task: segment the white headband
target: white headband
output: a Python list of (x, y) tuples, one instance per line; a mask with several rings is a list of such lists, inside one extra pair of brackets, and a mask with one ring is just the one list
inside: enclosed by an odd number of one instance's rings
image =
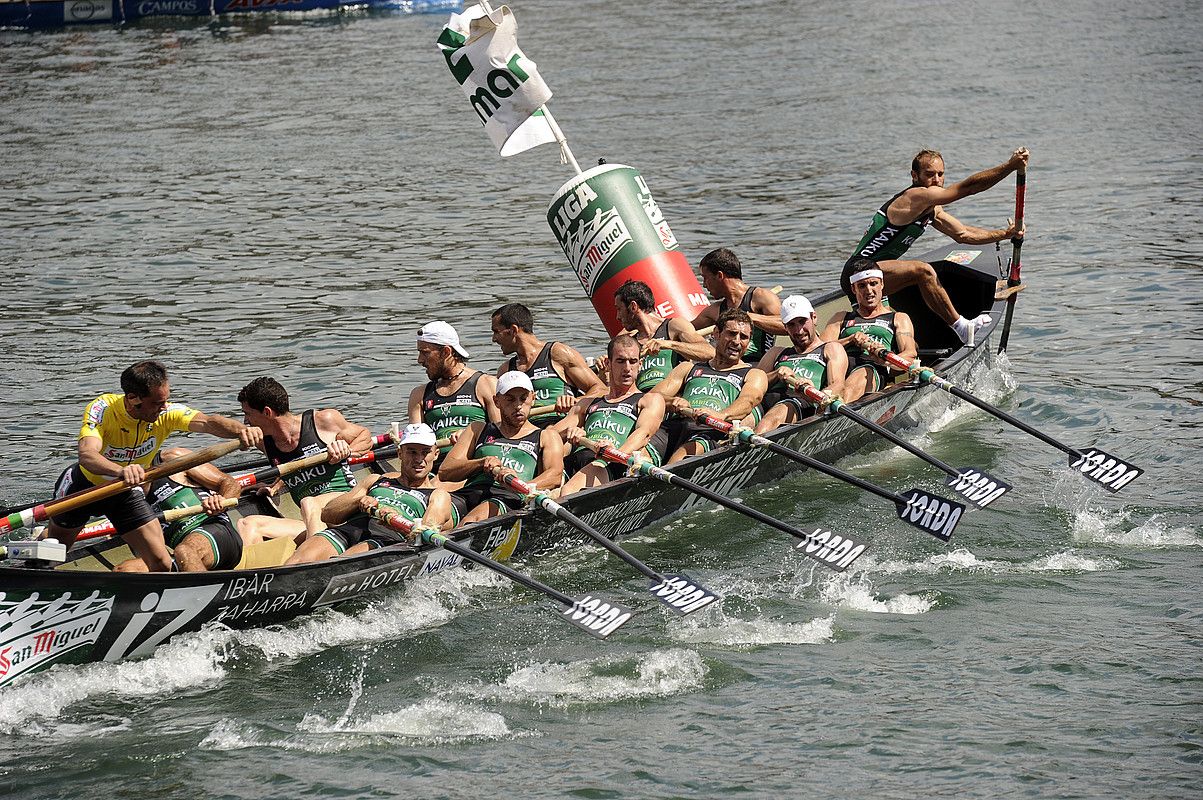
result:
[(862, 280), (874, 277), (879, 278), (883, 278), (883, 274), (882, 270), (875, 268), (871, 268), (852, 274), (849, 279), (849, 284), (854, 284)]

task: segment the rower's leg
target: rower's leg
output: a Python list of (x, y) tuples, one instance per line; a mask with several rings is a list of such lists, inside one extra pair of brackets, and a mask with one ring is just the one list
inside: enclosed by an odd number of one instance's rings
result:
[(305, 528), (305, 540), (317, 532), (328, 527), (321, 519), (322, 510), (332, 500), (342, 492), (329, 492), (321, 495), (302, 498), (299, 507)]
[(113, 571), (118, 572), (145, 573), (149, 571), (141, 558), (131, 558), (119, 563), (113, 567)]
[(245, 545), (256, 544), (264, 540), (285, 537), (294, 539), (306, 533), (305, 523), (299, 520), (275, 517), (264, 515), (252, 515), (238, 519), (237, 524), (237, 529), (242, 538)]
[(71, 527), (66, 527), (59, 525), (50, 519), (47, 526), (47, 532), (45, 538), (50, 539), (54, 539), (61, 543), (69, 551), (83, 526)]
[(495, 502), (486, 500), (480, 503), (467, 514), (461, 522), (461, 525), (466, 525), (474, 522), (478, 522), (501, 513), (501, 509)]
[(951, 326), (959, 320), (960, 316), (940, 282), (933, 267), (926, 262), (911, 260), (887, 260), (877, 263), (883, 274), (883, 294), (888, 296), (908, 286), (917, 285), (926, 305), (946, 323)]
[(672, 464), (687, 458), (707, 451), (708, 449), (703, 442), (694, 439), (690, 439), (677, 449), (669, 459), (667, 464)]
[(865, 395), (869, 385), (869, 379), (874, 371), (871, 365), (862, 365), (851, 370), (845, 379), (841, 393), (843, 400), (848, 403), (854, 402)]
[(324, 536), (312, 536), (303, 542), (284, 564), (288, 565), (313, 562), (326, 560), (338, 554), (334, 544)]
[(216, 562), (216, 558), (209, 540), (202, 534), (195, 532), (188, 535), (174, 550), (174, 556), (181, 572), (197, 572), (210, 570)]
[(166, 546), (160, 522), (157, 518), (123, 534), (122, 538), (130, 548), (132, 552), (144, 562), (148, 570), (152, 572), (166, 572), (172, 570), (172, 557)]
[(564, 485), (560, 491), (561, 498), (583, 489), (600, 485), (607, 482), (609, 478), (607, 467), (594, 461), (589, 463), (569, 479)]
[(782, 425), (794, 423), (797, 419), (798, 415), (792, 403), (776, 403), (765, 415), (755, 427), (755, 433), (762, 434), (774, 430)]

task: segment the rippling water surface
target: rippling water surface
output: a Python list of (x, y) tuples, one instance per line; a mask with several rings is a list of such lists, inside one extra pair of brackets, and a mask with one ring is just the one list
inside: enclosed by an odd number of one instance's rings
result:
[[(371, 603), (351, 604), (277, 629), (184, 635), (141, 662), (52, 669), (0, 692), (0, 790), (12, 797), (469, 797), (490, 794), (581, 797), (852, 796), (1191, 797), (1203, 781), (1200, 673), (1203, 375), (1199, 221), (1203, 216), (1203, 76), (1197, 42), (1203, 16), (1197, 3), (763, 2), (590, 4), (517, 2), (523, 44), (556, 92), (552, 105), (581, 163), (630, 162), (647, 177), (691, 262), (720, 244), (735, 248), (754, 282), (810, 292), (828, 288), (875, 206), (905, 185), (910, 156), (922, 146), (942, 149), (953, 181), (1030, 146), (1025, 279), (1008, 360), (975, 378), (979, 392), (1074, 445), (1098, 444), (1147, 468), (1146, 476), (1111, 498), (1066, 472), (1061, 454), (983, 415), (933, 401), (916, 440), (949, 463), (976, 464), (1017, 484), (998, 508), (971, 515), (947, 548), (901, 529), (877, 501), (816, 477), (793, 477), (748, 496), (776, 516), (861, 531), (875, 548), (846, 576), (817, 573), (772, 530), (706, 511), (636, 535), (630, 548), (653, 565), (686, 569), (726, 596), (722, 606), (687, 621), (658, 610), (629, 571), (591, 548), (564, 550), (525, 566), (562, 590), (603, 589), (643, 611), (606, 645), (568, 632), (541, 601), (480, 571), (448, 575)], [(496, 159), (433, 46), (444, 15), (355, 14), (183, 21), (38, 32), (0, 31), (0, 262), (6, 290), (0, 325), (9, 388), (0, 397), (6, 503), (39, 499), (71, 456), (82, 407), (134, 360), (154, 355), (171, 365), (175, 395), (209, 411), (233, 413), (237, 388), (259, 373), (279, 376), (303, 407), (324, 403), (375, 426), (397, 418), (415, 382), (414, 330), (436, 316), (456, 324), (481, 367), (500, 359), (488, 336), (488, 311), (519, 298), (535, 309), (538, 334), (594, 350), (604, 337), (542, 218), (548, 199), (569, 174), (549, 148)], [(842, 465), (892, 487), (940, 485), (932, 472), (895, 449), (850, 456)], [(963, 220), (999, 228), (1014, 204), (1011, 183), (955, 205)]]

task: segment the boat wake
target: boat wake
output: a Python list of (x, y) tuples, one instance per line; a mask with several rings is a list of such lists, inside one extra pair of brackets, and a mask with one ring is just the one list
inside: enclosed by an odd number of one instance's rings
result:
[(537, 662), (516, 668), (498, 685), (461, 685), (453, 691), (478, 699), (530, 703), (560, 708), (583, 704), (606, 703), (636, 698), (665, 697), (695, 690), (701, 687), (709, 669), (699, 654), (689, 649), (673, 648), (636, 656), (613, 655), (564, 663)]
[(719, 609), (717, 623), (712, 616), (709, 620), (684, 619), (670, 630), (670, 637), (677, 641), (692, 644), (706, 644), (738, 649), (748, 649), (765, 645), (794, 644), (801, 645), (826, 643), (834, 640), (834, 614), (802, 623), (791, 623), (762, 618), (758, 619), (727, 618)]
[(943, 572), (976, 572), (998, 574), (1014, 574), (1052, 572), (1081, 573), (1118, 569), (1119, 563), (1116, 559), (1105, 557), (1093, 558), (1071, 550), (1056, 553), (1020, 563), (979, 558), (967, 548), (959, 548), (946, 553), (937, 553), (921, 561), (889, 560), (875, 562), (871, 554), (857, 566), (863, 571), (884, 574), (935, 574)]

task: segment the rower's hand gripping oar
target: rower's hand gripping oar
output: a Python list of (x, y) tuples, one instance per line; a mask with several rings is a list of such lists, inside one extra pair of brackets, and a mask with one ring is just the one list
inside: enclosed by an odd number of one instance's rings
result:
[[(14, 513), (0, 520), (0, 535), (46, 520), (53, 516), (82, 507), (115, 495), (130, 488), (122, 479), (116, 479), (65, 498), (49, 501)], [(242, 447), (241, 441), (235, 439), (216, 444), (160, 464), (145, 471), (145, 481), (151, 481), (210, 462)]]
[[(697, 494), (719, 505), (738, 512), (799, 539), (794, 548), (804, 555), (833, 570), (843, 572), (868, 548), (868, 543), (859, 543), (849, 537), (816, 527), (814, 532), (808, 533), (737, 501), (709, 489), (693, 481), (656, 466), (634, 454), (629, 455), (609, 445), (600, 445), (594, 443), (589, 445), (603, 458), (614, 463), (627, 465), (642, 474)], [(589, 444), (587, 440), (582, 440), (581, 444)]]
[(894, 503), (898, 518), (943, 541), (950, 539), (965, 509), (964, 505), (938, 496), (914, 487), (901, 494), (891, 491), (759, 435), (748, 429), (700, 412), (695, 418), (700, 423), (719, 431), (733, 436), (740, 441), (763, 447), (830, 476), (851, 484)]
[(907, 362), (896, 354), (887, 352), (881, 357), (893, 367), (903, 370), (924, 383), (929, 383), (971, 404), (1068, 454), (1071, 468), (1079, 470), (1085, 477), (1101, 485), (1114, 494), (1142, 474), (1144, 470), (1096, 447), (1079, 450), (1061, 442), (1014, 417), (1001, 409), (956, 386), (927, 367), (921, 367), (917, 361), (913, 364)]
[(568, 510), (535, 486), (519, 479), (512, 473), (506, 472), (499, 477), (503, 484), (522, 495), (526, 500), (535, 502), (547, 512), (588, 536), (600, 545), (651, 580), (649, 592), (671, 609), (684, 615), (697, 611), (720, 599), (718, 595), (695, 582), (687, 576), (680, 574), (662, 574), (657, 572), (602, 533)]
[(1011, 485), (975, 467), (956, 468), (929, 454), (864, 416), (848, 407), (840, 398), (831, 396), (802, 381), (787, 378), (786, 382), (795, 388), (810, 402), (823, 410), (830, 410), (854, 421), (949, 475), (946, 485), (979, 508), (984, 508), (1013, 488)]
[(370, 512), (371, 516), (403, 534), (420, 536), (422, 541), (435, 545), (504, 576), (526, 587), (546, 595), (566, 607), (561, 616), (566, 620), (596, 638), (606, 639), (633, 615), (632, 611), (615, 603), (608, 602), (589, 595), (579, 598), (574, 598), (450, 539), (437, 530), (423, 526), (407, 519), (397, 512), (382, 506), (376, 506)]

